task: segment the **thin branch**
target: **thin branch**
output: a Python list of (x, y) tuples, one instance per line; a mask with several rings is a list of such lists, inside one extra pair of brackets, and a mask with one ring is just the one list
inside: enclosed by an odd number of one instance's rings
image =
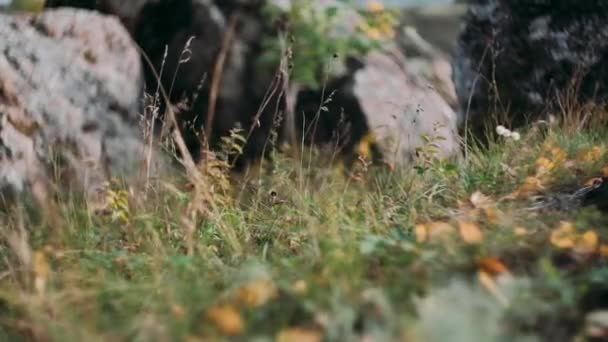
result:
[(236, 29), (237, 23), (240, 18), (240, 14), (237, 12), (231, 16), (228, 28), (224, 35), (222, 42), (222, 46), (214, 67), (210, 92), (205, 129), (205, 137), (206, 147), (208, 150), (212, 137), (212, 132), (217, 104), (217, 100), (219, 93), (227, 56), (230, 50)]

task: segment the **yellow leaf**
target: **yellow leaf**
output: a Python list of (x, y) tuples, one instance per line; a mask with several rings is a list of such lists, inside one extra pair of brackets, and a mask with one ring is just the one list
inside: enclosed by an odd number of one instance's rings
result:
[(372, 155), (372, 150), (375, 143), (375, 138), (373, 134), (372, 133), (368, 133), (361, 139), (356, 148), (356, 152), (358, 155), (367, 159), (371, 159)]
[(379, 40), (382, 39), (382, 34), (379, 29), (378, 29), (374, 27), (371, 27), (365, 31), (366, 36), (371, 39), (375, 40)]
[(36, 251), (34, 254), (33, 268), (34, 278), (34, 286), (37, 292), (41, 295), (45, 290), (47, 281), (50, 274), (50, 267), (46, 257), (45, 253), (41, 251)]
[(277, 336), (276, 341), (279, 342), (321, 342), (323, 337), (321, 333), (318, 331), (310, 329), (298, 328), (288, 328), (290, 329), (282, 330)]
[(239, 312), (233, 307), (228, 305), (222, 306), (217, 306), (210, 309), (207, 313), (207, 317), (216, 327), (223, 335), (231, 336), (235, 336), (239, 335), (243, 332), (244, 328), (244, 323), (242, 318)]
[(445, 222), (437, 221), (433, 222), (432, 222), (427, 225), (428, 232), (431, 239), (435, 237), (437, 237), (448, 234), (454, 231), (454, 228), (449, 224)]
[(602, 176), (608, 177), (608, 166), (601, 169)]
[(543, 182), (539, 178), (535, 177), (527, 177), (523, 184), (514, 192), (505, 198), (512, 199), (519, 199), (526, 198), (539, 192), (544, 189)]
[(574, 227), (571, 222), (562, 221), (557, 229), (553, 230), (551, 234), (550, 239), (551, 243), (555, 246), (562, 249), (569, 249), (574, 247), (576, 241), (577, 235), (575, 231)]
[(555, 167), (555, 163), (544, 157), (543, 157), (536, 159), (536, 171), (537, 175), (541, 175), (551, 171)]
[(565, 151), (558, 147), (553, 147), (550, 152), (555, 164), (560, 164), (567, 160), (567, 154)]
[(479, 243), (483, 241), (483, 234), (477, 225), (469, 222), (459, 221), (459, 229), (461, 237), (464, 242), (471, 244), (475, 244)]
[(583, 254), (592, 254), (597, 252), (599, 247), (599, 237), (595, 231), (589, 230), (582, 234), (577, 234), (572, 224), (568, 222), (561, 222), (560, 226), (551, 233), (551, 243), (558, 248), (567, 249), (572, 249), (574, 253)]
[(421, 243), (427, 241), (428, 236), (428, 232), (426, 226), (422, 224), (418, 224), (417, 226), (416, 224), (414, 231), (416, 238), (417, 242)]
[(597, 251), (599, 244), (599, 240), (598, 236), (596, 232), (591, 230), (585, 232), (577, 241), (574, 250), (576, 253), (583, 254), (591, 254)]
[(608, 258), (608, 245), (601, 245), (599, 249), (599, 252), (600, 256), (605, 257), (603, 258)]
[(594, 146), (591, 150), (586, 152), (581, 156), (578, 159), (583, 162), (590, 163), (598, 161), (603, 156), (604, 152), (602, 148), (598, 146)]
[(434, 221), (426, 224), (420, 224), (415, 227), (415, 232), (418, 242), (424, 242), (433, 240), (447, 235), (454, 231), (454, 227), (449, 224), (445, 222), (438, 221)]
[(529, 232), (523, 227), (517, 227), (513, 229), (516, 236), (524, 236), (529, 234)]
[(509, 305), (508, 304), (508, 299), (503, 293), (498, 286), (491, 275), (484, 271), (478, 271), (478, 279), (482, 286), (494, 296), (499, 302), (505, 306)]
[(242, 287), (238, 292), (238, 296), (241, 301), (246, 305), (250, 307), (257, 307), (261, 306), (265, 304), (276, 297), (278, 292), (277, 288), (271, 280), (267, 279), (260, 279), (251, 282)]
[(486, 216), (486, 217), (490, 223), (496, 225), (500, 223), (501, 215), (501, 214), (500, 210), (499, 210), (494, 207), (487, 207), (489, 208), (484, 208), (484, 212)]
[(308, 291), (308, 287), (307, 283), (303, 280), (297, 280), (293, 285), (293, 289), (296, 294), (301, 295), (305, 295)]

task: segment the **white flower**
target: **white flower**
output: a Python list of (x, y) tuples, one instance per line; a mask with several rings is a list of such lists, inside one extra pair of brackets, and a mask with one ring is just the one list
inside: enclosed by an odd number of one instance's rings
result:
[(519, 141), (521, 137), (519, 133), (517, 132), (512, 132), (511, 134), (511, 138), (515, 141)]
[(500, 125), (496, 127), (496, 131), (498, 135), (504, 136), (509, 130), (504, 127), (505, 126)]

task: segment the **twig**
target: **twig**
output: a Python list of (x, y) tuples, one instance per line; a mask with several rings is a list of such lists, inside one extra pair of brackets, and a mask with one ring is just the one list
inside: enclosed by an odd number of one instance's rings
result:
[[(160, 77), (155, 69), (153, 64), (147, 55), (139, 45), (137, 42), (133, 41), (134, 45), (150, 68), (152, 73), (159, 85), (158, 89), (166, 104), (164, 116), (169, 119), (169, 123), (173, 128), (172, 135), (182, 156), (181, 162), (184, 166), (189, 175), (198, 180), (203, 180), (197, 168), (195, 163), (187, 148), (182, 136), (179, 130), (179, 126), (168, 96), (163, 86), (162, 86)], [(161, 140), (162, 138), (163, 134), (161, 134)]]
[(208, 150), (212, 137), (212, 132), (217, 103), (217, 98), (219, 94), (221, 84), (227, 56), (231, 47), (238, 21), (240, 17), (239, 11), (231, 16), (227, 30), (224, 35), (221, 48), (214, 67), (210, 92), (205, 129), (205, 141), (206, 147)]

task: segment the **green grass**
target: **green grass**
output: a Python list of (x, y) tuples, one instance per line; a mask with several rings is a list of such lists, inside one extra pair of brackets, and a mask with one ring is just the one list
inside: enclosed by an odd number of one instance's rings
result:
[[(278, 154), (271, 172), (227, 182), (224, 173), (215, 173), (202, 179), (206, 184), (192, 190), (181, 176), (153, 180), (148, 190), (115, 182), (111, 187), (126, 206), (115, 205), (106, 215), (92, 214), (77, 194), (63, 194), (59, 202), (59, 226), (52, 231), (26, 202), (1, 214), (0, 223), (4, 226), (0, 254), (0, 340), (125, 341), (274, 340), (288, 329), (300, 328), (310, 333), (292, 341), (313, 341), (320, 336), (329, 341), (371, 340), (376, 341), (460, 341), (567, 340), (583, 333), (585, 314), (608, 305), (608, 271), (606, 258), (558, 248), (550, 242), (551, 233), (563, 221), (573, 222), (578, 232), (592, 230), (599, 235), (600, 243), (608, 243), (607, 218), (591, 208), (570, 213), (525, 211), (526, 200), (498, 201), (518, 188), (526, 178), (534, 174), (538, 157), (552, 158), (547, 144), (563, 149), (570, 163), (560, 163), (543, 182), (546, 192), (557, 191), (599, 175), (608, 161), (608, 153), (587, 162), (576, 162), (577, 156), (595, 147), (606, 148), (608, 131), (591, 131), (572, 135), (555, 129), (547, 135), (525, 134), (520, 141), (499, 142), (482, 151), (473, 150), (459, 163), (431, 161), (415, 169), (390, 171), (372, 168), (358, 181), (347, 178), (314, 153), (301, 164)], [(502, 218), (492, 221), (482, 214), (460, 213), (484, 233), (480, 244), (465, 244), (453, 222), (457, 211), (478, 190), (495, 201)], [(498, 297), (479, 281), (480, 259), (499, 258), (511, 274), (491, 278), (499, 292)], [(455, 231), (423, 243), (417, 240), (416, 225), (433, 221), (451, 222)], [(222, 329), (210, 314), (223, 323), (233, 325)]]

